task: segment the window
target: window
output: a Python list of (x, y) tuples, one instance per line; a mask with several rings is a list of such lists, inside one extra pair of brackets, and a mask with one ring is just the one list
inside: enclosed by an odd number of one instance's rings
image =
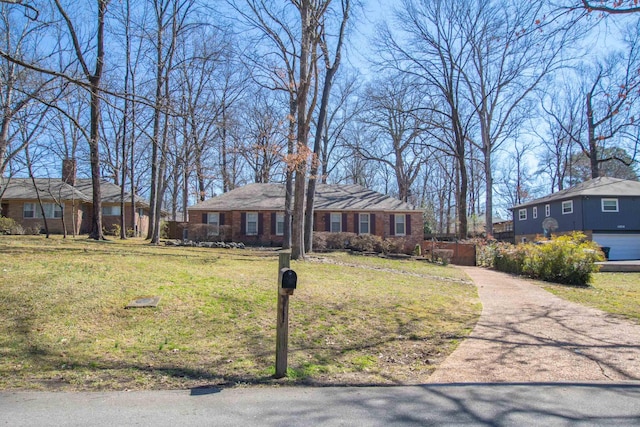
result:
[(533, 218), (533, 219), (537, 219), (538, 215), (537, 207), (534, 206), (532, 210)]
[(330, 232), (341, 232), (342, 230), (342, 215), (339, 213), (331, 213), (330, 216)]
[(370, 230), (369, 225), (370, 217), (368, 213), (364, 214), (359, 214), (359, 234), (369, 234)]
[(550, 206), (551, 205), (547, 204), (545, 206), (545, 217), (549, 217), (550, 215)]
[[(46, 218), (51, 219), (51, 218), (56, 219), (62, 218), (62, 210), (64, 205), (60, 206), (54, 203), (43, 203), (42, 208), (44, 211)], [(23, 218), (42, 218), (42, 212), (40, 208), (41, 207), (34, 203), (25, 203), (23, 206)]]
[(257, 235), (258, 233), (258, 213), (253, 212), (255, 213), (247, 213), (246, 216), (246, 235)]
[(395, 235), (400, 236), (402, 236), (406, 234), (406, 228), (405, 223), (406, 219), (405, 215), (395, 215), (394, 219), (395, 225)]
[(207, 224), (211, 226), (209, 232), (210, 235), (219, 235), (220, 215), (218, 212), (210, 212), (208, 213), (207, 214)]
[(279, 236), (280, 236), (284, 234), (284, 213), (277, 213), (276, 216), (276, 227), (275, 234)]
[(26, 218), (34, 218), (35, 216), (35, 204), (33, 203), (25, 203), (23, 207), (23, 217)]
[(117, 206), (102, 206), (102, 215), (105, 216), (120, 216), (121, 212), (121, 208), (118, 204)]
[(601, 200), (602, 212), (618, 212), (619, 210), (618, 203), (618, 199), (616, 198), (610, 198), (606, 199), (604, 198)]
[(562, 214), (572, 214), (573, 212), (573, 201), (571, 200), (567, 201), (563, 201), (562, 204)]
[(525, 209), (520, 209), (518, 213), (519, 217), (519, 220), (522, 221), (527, 219), (527, 210)]

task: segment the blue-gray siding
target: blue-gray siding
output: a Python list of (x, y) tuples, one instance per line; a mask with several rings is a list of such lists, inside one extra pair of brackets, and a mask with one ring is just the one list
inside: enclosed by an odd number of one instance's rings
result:
[[(574, 230), (607, 232), (640, 231), (640, 197), (620, 197), (612, 196), (603, 198), (618, 198), (619, 212), (602, 212), (601, 203), (602, 197), (584, 196), (560, 201), (550, 201), (550, 217), (556, 219), (559, 227), (555, 232), (564, 232)], [(542, 224), (545, 219), (545, 203), (534, 205), (526, 207), (528, 218), (522, 222), (519, 218), (519, 209), (514, 209), (514, 235), (543, 234)], [(573, 200), (573, 213), (562, 215), (562, 201)], [(538, 208), (538, 218), (533, 218), (533, 206)]]

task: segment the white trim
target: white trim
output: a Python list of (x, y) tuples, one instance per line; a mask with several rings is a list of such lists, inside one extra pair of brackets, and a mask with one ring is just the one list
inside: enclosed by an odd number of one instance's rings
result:
[[(258, 234), (258, 220), (259, 222), (258, 213), (256, 212), (246, 212), (246, 218), (245, 231), (246, 235), (251, 236), (259, 235)], [(255, 223), (255, 231), (250, 231), (250, 229), (249, 225)], [(251, 218), (255, 218), (255, 220), (250, 220)]]
[[(337, 212), (331, 212), (329, 215), (329, 231), (332, 232), (342, 232), (342, 214)], [(335, 223), (339, 224), (338, 225), (338, 229), (337, 231), (333, 229), (334, 222)], [(338, 220), (334, 221), (334, 216), (337, 216)]]
[[(564, 215), (573, 213), (573, 200), (566, 200), (561, 203), (562, 210), (562, 214)], [(568, 209), (565, 209), (565, 204), (567, 205)]]
[(518, 213), (518, 217), (519, 221), (522, 221), (527, 220), (527, 209), (525, 208), (521, 209), (519, 209)]
[[(358, 226), (359, 234), (370, 234), (371, 230), (370, 214), (368, 213), (360, 213), (359, 216)], [(366, 224), (367, 231), (363, 231), (363, 225)], [(366, 217), (366, 221), (362, 221), (365, 219)]]
[[(284, 234), (284, 213), (276, 213), (276, 217), (275, 222), (276, 220), (276, 226), (275, 235), (278, 236), (283, 236)], [(281, 229), (279, 231), (279, 225), (281, 225)]]
[(545, 217), (549, 217), (550, 215), (550, 206), (551, 205), (547, 204), (545, 206)]
[[(405, 236), (406, 234), (406, 215), (400, 214), (394, 216), (394, 227), (395, 235), (398, 236)], [(398, 225), (401, 224), (403, 229), (402, 233), (398, 232)]]
[(219, 235), (220, 219), (220, 213), (218, 212), (208, 212), (207, 215), (207, 224), (215, 227), (211, 229), (209, 233), (207, 234), (214, 235)]
[(532, 213), (533, 219), (537, 219), (538, 215), (538, 211), (537, 206), (534, 206), (532, 209)]

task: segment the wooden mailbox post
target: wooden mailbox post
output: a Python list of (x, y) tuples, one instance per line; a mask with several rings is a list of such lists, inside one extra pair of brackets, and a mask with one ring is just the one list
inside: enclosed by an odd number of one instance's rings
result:
[(297, 282), (297, 276), (295, 272), (290, 269), (290, 258), (291, 254), (288, 252), (283, 252), (279, 254), (278, 278), (277, 326), (276, 343), (276, 367), (275, 378), (282, 378), (286, 376), (287, 370), (288, 340), (288, 322), (289, 296), (293, 295)]

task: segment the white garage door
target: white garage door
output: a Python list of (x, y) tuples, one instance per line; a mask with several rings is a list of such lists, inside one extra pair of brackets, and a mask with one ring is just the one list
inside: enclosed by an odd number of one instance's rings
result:
[(613, 234), (593, 233), (593, 241), (597, 242), (602, 247), (610, 247), (609, 260), (640, 260), (640, 234)]

